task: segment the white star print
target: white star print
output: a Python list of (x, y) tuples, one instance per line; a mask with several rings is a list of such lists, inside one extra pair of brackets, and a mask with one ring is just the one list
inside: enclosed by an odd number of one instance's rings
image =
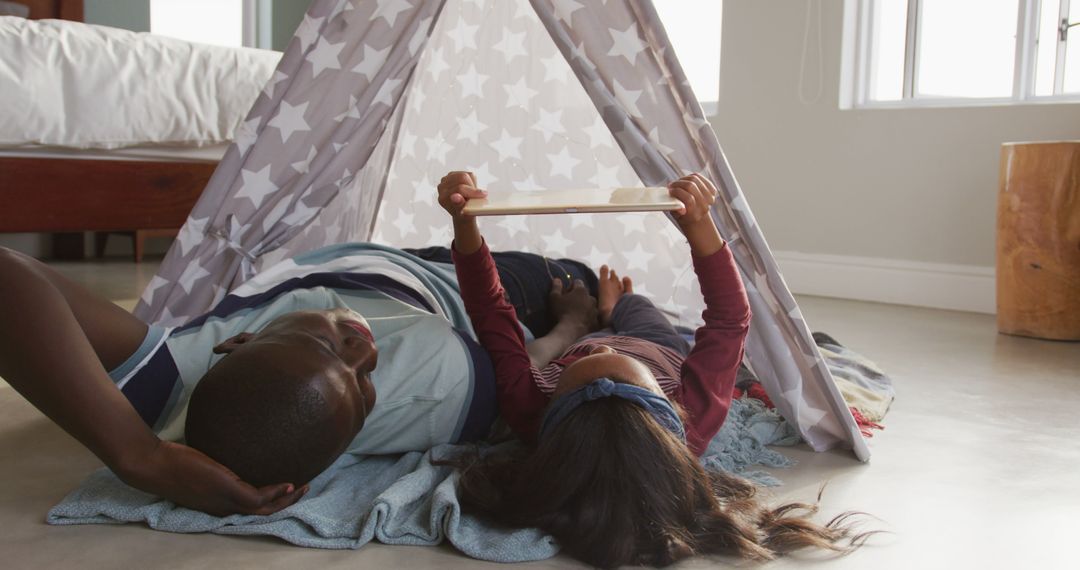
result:
[(384, 82), (373, 100), (372, 105), (383, 103), (393, 108), (393, 91), (404, 81), (399, 79), (389, 79)]
[(269, 232), (271, 228), (279, 222), (290, 204), (290, 200), (286, 197), (286, 198), (279, 200), (274, 207), (263, 219), (261, 225), (264, 232)]
[(610, 130), (601, 118), (598, 117), (590, 126), (585, 129), (585, 133), (589, 136), (591, 148), (607, 147), (612, 148), (614, 141)]
[(517, 215), (504, 216), (497, 225), (501, 228), (505, 229), (510, 235), (512, 239), (519, 233), (528, 233), (529, 229), (527, 225), (525, 216)]
[(797, 387), (781, 393), (783, 400), (789, 404), (793, 411), (795, 416), (795, 422), (798, 426), (808, 428), (815, 426), (828, 414), (825, 411), (812, 407), (804, 400), (802, 390)]
[(320, 208), (307, 206), (302, 200), (298, 200), (295, 205), (293, 210), (281, 220), (283, 224), (294, 227), (304, 225), (314, 217), (320, 210)]
[(613, 89), (616, 100), (619, 101), (628, 114), (637, 118), (644, 118), (636, 103), (642, 94), (642, 90), (627, 90), (619, 83), (617, 79), (613, 79)]
[(481, 166), (470, 169), (476, 180), (478, 185), (482, 188), (488, 188), (499, 180), (489, 169), (489, 163), (485, 162)]
[(684, 121), (689, 125), (696, 129), (700, 129), (705, 126), (710, 124), (707, 120), (703, 118), (699, 118), (693, 115), (689, 112), (683, 114)]
[(565, 133), (565, 128), (562, 122), (562, 109), (551, 112), (539, 108), (540, 118), (533, 128), (540, 130), (543, 135), (546, 142), (550, 142), (551, 137), (555, 134), (560, 134)]
[(431, 55), (427, 68), (427, 72), (431, 77), (434, 82), (438, 82), (442, 72), (450, 68), (443, 55), (443, 50), (441, 47), (430, 51)]
[(373, 21), (381, 18), (386, 20), (390, 28), (394, 28), (398, 15), (402, 12), (411, 8), (413, 6), (404, 0), (376, 0), (378, 5), (372, 19)]
[(195, 282), (201, 280), (211, 274), (196, 262), (191, 262), (185, 269), (178, 279), (178, 285), (183, 289), (185, 293), (190, 295), (191, 289)]
[(417, 89), (410, 89), (408, 93), (410, 108), (416, 112), (420, 112), (423, 108), (423, 104), (426, 98), (424, 91)]
[(528, 2), (516, 2), (516, 10), (512, 20), (526, 18), (532, 21), (538, 21), (536, 14)]
[(560, 229), (556, 229), (552, 235), (540, 236), (545, 245), (545, 253), (550, 257), (562, 257), (566, 256), (566, 249), (574, 243), (565, 237)]
[(476, 49), (475, 34), (480, 25), (468, 25), (465, 19), (461, 19), (455, 28), (451, 30), (448, 35), (455, 45), (455, 51), (460, 52), (465, 48)]
[(555, 81), (555, 82), (564, 83), (568, 80), (570, 71), (565, 59), (560, 52), (556, 52), (551, 56), (540, 60), (545, 68), (545, 83)]
[(515, 57), (526, 55), (527, 52), (524, 46), (524, 41), (526, 36), (525, 32), (514, 33), (507, 30), (500, 41), (491, 48), (502, 53), (504, 57), (505, 62), (509, 64)]
[(572, 14), (579, 9), (584, 8), (582, 4), (574, 0), (553, 0), (553, 6), (557, 19), (561, 20), (566, 23), (567, 26), (572, 26)]
[(413, 195), (415, 200), (419, 200), (430, 204), (434, 203), (437, 192), (437, 186), (426, 173), (424, 178), (415, 185)]
[(625, 234), (628, 235), (635, 232), (639, 232), (648, 233), (645, 226), (646, 214), (638, 213), (628, 213), (616, 216), (616, 220), (620, 222), (625, 230)]
[(273, 94), (276, 89), (277, 85), (288, 78), (288, 75), (279, 71), (275, 70), (275, 71), (270, 81), (266, 87), (265, 92), (268, 96)]
[(646, 48), (637, 31), (636, 24), (632, 23), (625, 31), (618, 31), (614, 29), (608, 29), (613, 41), (613, 45), (607, 55), (612, 56), (623, 56), (632, 65), (636, 65), (636, 59), (638, 54)]
[(610, 167), (606, 167), (597, 163), (597, 173), (589, 180), (594, 186), (603, 188), (620, 186), (620, 181), (618, 177), (619, 170), (619, 166)]
[(446, 155), (453, 147), (447, 143), (440, 133), (434, 138), (426, 138), (425, 141), (428, 147), (428, 159), (436, 161), (439, 164), (446, 164)]
[(234, 142), (241, 157), (245, 155), (249, 148), (253, 145), (257, 138), (257, 130), (261, 117), (255, 117), (245, 121), (238, 126), (235, 133)]
[(337, 44), (331, 44), (323, 37), (319, 37), (316, 46), (308, 55), (306, 59), (312, 66), (313, 78), (318, 76), (324, 69), (340, 69), (339, 55), (345, 46), (345, 42)]
[(514, 183), (514, 189), (522, 191), (535, 191), (545, 189), (534, 178), (534, 176), (530, 173), (524, 180)]
[(155, 274), (145, 289), (140, 298), (145, 305), (153, 305), (153, 300), (157, 290), (166, 285), (169, 284), (169, 281), (160, 277)]
[(320, 36), (320, 28), (325, 18), (311, 18), (309, 15), (305, 14), (304, 18), (298, 27), (295, 35), (300, 41), (301, 51), (306, 51), (310, 45), (316, 41)]
[(309, 103), (306, 101), (299, 105), (292, 105), (286, 101), (282, 100), (278, 113), (268, 122), (267, 127), (278, 127), (281, 137), (283, 145), (295, 131), (310, 131), (310, 127), (306, 122), (303, 116)]
[(551, 173), (553, 176), (560, 175), (567, 177), (565, 178), (573, 179), (573, 168), (582, 161), (570, 155), (568, 148), (564, 146), (558, 154), (548, 154), (547, 157), (551, 165)]
[(534, 96), (538, 94), (538, 91), (528, 87), (525, 78), (521, 77), (514, 85), (504, 85), (507, 95), (506, 105), (510, 107), (514, 107), (518, 106), (528, 108), (531, 100)]
[(179, 233), (177, 240), (180, 245), (181, 255), (186, 256), (190, 250), (203, 240), (205, 236), (205, 230), (209, 217), (198, 219), (189, 217)]
[(588, 255), (581, 257), (581, 260), (585, 262), (590, 268), (597, 269), (602, 265), (609, 263), (612, 257), (610, 253), (600, 251), (595, 245), (592, 246)]
[(577, 59), (586, 68), (594, 71), (597, 69), (596, 66), (589, 57), (584, 48), (584, 40), (582, 42), (572, 48), (572, 59)]
[(342, 233), (342, 227), (336, 223), (335, 224), (331, 224), (325, 227), (325, 232), (326, 236), (323, 243), (338, 243), (342, 241), (354, 241), (352, 240), (339, 240), (338, 236)]
[[(624, 251), (620, 253), (627, 261), (626, 270), (640, 269), (647, 271), (649, 268), (649, 261), (656, 255), (651, 253), (646, 252), (640, 243), (637, 243), (632, 251)], [(640, 290), (640, 286), (636, 289)]]
[(411, 132), (404, 132), (399, 141), (399, 156), (404, 157), (411, 157), (415, 156), (415, 147), (417, 140), (417, 136)]
[(459, 129), (458, 136), (471, 142), (477, 145), (479, 134), (488, 129), (487, 125), (481, 123), (478, 119), (475, 108), (468, 117), (456, 119)]
[(473, 95), (483, 98), (483, 85), (490, 76), (477, 73), (475, 64), (470, 64), (468, 71), (456, 78), (462, 89), (461, 97), (464, 98)]
[(411, 56), (414, 56), (423, 44), (428, 36), (428, 32), (433, 18), (429, 17), (421, 21), (417, 29), (409, 43), (408, 49)]
[(571, 224), (571, 229), (581, 226), (592, 228), (594, 227), (594, 220), (595, 216), (592, 214), (574, 214), (576, 215), (569, 216)]
[(381, 50), (374, 49), (369, 45), (364, 44), (363, 55), (360, 63), (351, 69), (352, 72), (363, 74), (370, 82), (372, 80), (385, 63), (387, 59), (392, 46), (389, 46)]
[(399, 231), (399, 235), (403, 238), (416, 232), (414, 224), (414, 215), (403, 211), (399, 211), (393, 223), (393, 224)]
[(241, 168), (242, 183), (241, 187), (235, 195), (236, 198), (249, 198), (257, 209), (264, 199), (271, 194), (279, 189), (271, 180), (270, 173), (272, 166), (268, 165), (256, 172)]
[(662, 144), (659, 139), (658, 127), (654, 127), (649, 133), (648, 137), (654, 148), (666, 157), (670, 157), (675, 150), (675, 149)]
[(432, 228), (431, 235), (428, 242), (429, 244), (444, 245), (449, 245), (452, 239), (452, 236), (450, 227), (446, 225), (436, 227)]
[(490, 143), (490, 146), (498, 152), (500, 161), (504, 161), (510, 158), (522, 159), (520, 148), (524, 138), (512, 137), (506, 129), (503, 129), (500, 138)]
[(335, 122), (340, 122), (346, 118), (360, 118), (360, 113), (357, 104), (357, 100), (354, 95), (349, 94), (349, 102), (345, 111), (334, 118)]

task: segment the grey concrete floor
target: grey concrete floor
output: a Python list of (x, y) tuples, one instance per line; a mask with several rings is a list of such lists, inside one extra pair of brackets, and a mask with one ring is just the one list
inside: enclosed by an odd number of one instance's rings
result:
[[(863, 465), (843, 450), (817, 454), (801, 447), (781, 449), (799, 462), (792, 468), (772, 471), (786, 484), (765, 492), (777, 500), (812, 500), (823, 483), (828, 483), (822, 503), (823, 518), (852, 508), (877, 516), (868, 526), (890, 531), (856, 553), (836, 560), (806, 554), (767, 564), (773, 569), (808, 565), (825, 568), (1077, 568), (1075, 539), (1080, 530), (1080, 345), (997, 335), (993, 316), (808, 297), (799, 299), (814, 330), (823, 330), (882, 365), (895, 379), (898, 397), (884, 423), (887, 428), (870, 439), (874, 459)], [(247, 567), (274, 568), (344, 567), (447, 568), (485, 566), (446, 548), (368, 546), (358, 551), (322, 551), (301, 548), (266, 539), (160, 533), (137, 525), (52, 527), (43, 523), (45, 512), (100, 463), (6, 386), (0, 384), (0, 543), (1, 567), (162, 568)], [(129, 307), (155, 266), (116, 262), (59, 265), (63, 272)], [(693, 569), (734, 563), (723, 559), (696, 559), (679, 566)], [(537, 567), (578, 567), (573, 561), (561, 558), (527, 565)]]

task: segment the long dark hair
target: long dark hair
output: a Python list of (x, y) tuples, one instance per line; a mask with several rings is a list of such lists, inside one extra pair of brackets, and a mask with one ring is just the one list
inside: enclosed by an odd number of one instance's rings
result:
[(792, 503), (769, 509), (755, 498), (756, 486), (744, 480), (724, 473), (705, 471), (689, 448), (635, 404), (616, 398), (606, 398), (586, 403), (565, 418), (535, 449), (480, 458), (477, 453), (451, 461), (462, 470), (458, 489), (463, 509), (509, 527), (537, 527), (553, 535), (568, 554), (594, 566), (648, 565), (663, 566), (699, 554), (727, 554), (764, 561), (803, 547), (815, 547), (844, 553), (860, 546), (871, 533), (855, 534), (849, 512), (823, 525), (809, 520), (817, 505)]

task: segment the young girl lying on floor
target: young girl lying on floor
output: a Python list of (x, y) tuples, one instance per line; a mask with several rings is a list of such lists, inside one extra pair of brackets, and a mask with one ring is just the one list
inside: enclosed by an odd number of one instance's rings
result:
[(688, 241), (705, 302), (704, 325), (697, 330), (692, 351), (648, 299), (632, 294), (632, 282), (603, 267), (600, 276), (598, 324), (586, 314), (575, 326), (563, 325), (570, 342), (556, 344), (545, 354), (527, 350), (513, 307), (507, 302), (493, 262), (474, 218), (461, 213), (467, 199), (485, 196), (470, 173), (452, 171), (438, 186), (439, 203), (451, 215), (454, 227), (453, 257), (462, 296), (479, 340), (493, 360), (500, 414), (515, 434), (531, 446), (529, 452), (509, 457), (490, 456), (465, 466), (459, 483), (463, 507), (508, 526), (536, 526), (554, 535), (569, 554), (595, 566), (610, 567), (631, 564), (665, 565), (698, 554), (723, 553), (764, 560), (808, 545), (845, 553), (861, 542), (842, 516), (823, 526), (807, 520), (814, 506), (790, 503), (771, 510), (754, 499), (753, 485), (722, 473), (706, 472), (697, 461), (726, 418), (751, 316), (746, 295), (731, 254), (709, 214), (718, 192), (702, 175), (687, 176), (671, 184), (670, 193), (685, 205), (675, 218)]

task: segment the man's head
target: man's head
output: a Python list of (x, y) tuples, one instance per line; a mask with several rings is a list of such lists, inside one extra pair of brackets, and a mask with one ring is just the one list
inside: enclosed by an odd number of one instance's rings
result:
[(283, 315), (256, 333), (240, 333), (214, 348), (214, 352), (227, 354), (201, 379), (190, 399), (186, 427), (186, 442), (235, 472), (241, 479), (256, 486), (279, 483), (305, 484), (329, 466), (344, 450), (363, 425), (374, 404), (376, 393), (369, 377), (377, 362), (377, 350), (366, 322), (361, 315), (343, 308), (324, 311), (303, 311)]

